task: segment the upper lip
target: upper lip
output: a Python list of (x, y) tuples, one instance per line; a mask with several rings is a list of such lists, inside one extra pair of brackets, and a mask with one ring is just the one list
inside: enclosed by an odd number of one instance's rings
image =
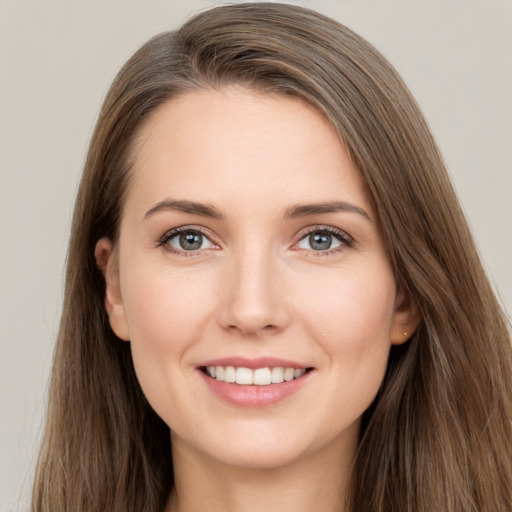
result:
[(212, 366), (224, 366), (243, 367), (253, 369), (268, 367), (277, 367), (301, 369), (305, 369), (311, 367), (310, 365), (305, 365), (295, 361), (272, 357), (268, 356), (264, 356), (255, 358), (249, 358), (237, 356), (235, 357), (224, 357), (211, 360), (205, 361), (198, 365), (198, 368)]

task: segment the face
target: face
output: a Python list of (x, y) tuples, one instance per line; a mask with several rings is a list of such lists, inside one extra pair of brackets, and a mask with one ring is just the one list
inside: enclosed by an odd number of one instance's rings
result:
[(365, 186), (331, 125), (315, 109), (298, 99), (268, 96), (233, 87), (222, 90), (189, 93), (160, 107), (142, 129), (137, 146), (133, 173), (122, 215), (119, 242), (113, 258), (108, 240), (98, 242), (96, 253), (107, 279), (106, 305), (113, 329), (120, 338), (130, 341), (137, 375), (149, 403), (173, 431), (173, 441), (225, 464), (272, 468), (341, 445), (355, 447), (361, 415), (373, 400), (383, 379), (391, 344), (405, 341), (404, 331), (410, 331), (410, 315), (404, 300), (396, 290), (394, 278)]

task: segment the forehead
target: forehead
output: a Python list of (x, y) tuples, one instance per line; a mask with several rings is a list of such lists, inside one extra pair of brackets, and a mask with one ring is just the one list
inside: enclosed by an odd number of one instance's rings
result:
[(334, 128), (318, 111), (304, 101), (294, 97), (269, 95), (234, 87), (229, 88), (189, 92), (160, 106), (141, 129), (136, 146), (128, 200), (154, 204), (166, 195), (186, 199), (192, 194), (194, 200), (211, 202), (226, 199), (243, 201), (256, 196), (270, 200), (275, 204), (344, 199), (347, 195), (362, 202), (366, 208), (370, 208), (366, 188)]

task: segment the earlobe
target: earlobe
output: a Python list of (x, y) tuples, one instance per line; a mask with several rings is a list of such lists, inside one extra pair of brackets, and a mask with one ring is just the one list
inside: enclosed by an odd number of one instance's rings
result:
[(391, 336), (391, 343), (394, 345), (399, 345), (404, 343), (410, 339), (416, 330), (422, 318), (418, 307), (410, 299), (405, 293), (400, 291), (397, 295), (395, 303), (395, 310)]
[(129, 341), (129, 336), (128, 325), (126, 319), (125, 309), (122, 300), (120, 285), (117, 256), (111, 242), (108, 238), (102, 238), (96, 243), (95, 250), (95, 257), (98, 268), (103, 274), (105, 281), (105, 294), (104, 303), (109, 319), (110, 325), (116, 336), (125, 341)]

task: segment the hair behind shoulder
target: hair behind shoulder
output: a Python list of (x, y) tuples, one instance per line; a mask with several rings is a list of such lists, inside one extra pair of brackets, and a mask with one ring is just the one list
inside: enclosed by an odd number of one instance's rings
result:
[(54, 360), (46, 429), (34, 486), (33, 510), (38, 512), (161, 511), (173, 482), (169, 429), (148, 405), (137, 382), (128, 343), (123, 343), (112, 334), (103, 305), (104, 282), (94, 260), (94, 244), (104, 235), (116, 242), (124, 195), (129, 184), (132, 154), (141, 125), (161, 104), (191, 90), (237, 84), (273, 94), (295, 95), (315, 106), (333, 124), (370, 190), (398, 285), (420, 309), (423, 321), (409, 343), (392, 349), (386, 378), (373, 405), (365, 414), (350, 496), (351, 509), (358, 512), (427, 512), (438, 511), (491, 512), (512, 510), (512, 353), (508, 323), (487, 280), (470, 233), (440, 155), (418, 107), (394, 69), (371, 45), (343, 26), (315, 12), (295, 6), (270, 3), (250, 3), (217, 7), (194, 17), (178, 30), (158, 35), (143, 46), (122, 68), (105, 99), (90, 145), (74, 213), (67, 267), (64, 305)]

